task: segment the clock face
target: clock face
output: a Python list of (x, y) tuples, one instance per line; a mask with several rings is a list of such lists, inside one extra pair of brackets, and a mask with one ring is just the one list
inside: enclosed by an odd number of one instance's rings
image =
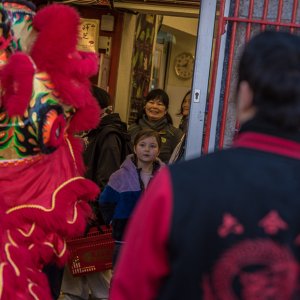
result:
[(175, 72), (178, 77), (182, 79), (188, 79), (192, 77), (193, 76), (194, 62), (194, 58), (192, 54), (190, 53), (185, 52), (181, 53), (175, 57), (174, 64)]

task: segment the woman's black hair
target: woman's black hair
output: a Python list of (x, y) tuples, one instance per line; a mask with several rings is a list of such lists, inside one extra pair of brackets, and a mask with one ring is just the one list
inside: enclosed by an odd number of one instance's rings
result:
[(181, 116), (183, 112), (183, 104), (185, 100), (186, 97), (190, 94), (191, 94), (191, 90), (187, 91), (183, 98), (181, 102), (180, 109), (180, 110), (177, 114), (177, 116)]
[(145, 99), (145, 103), (146, 103), (151, 100), (159, 100), (165, 105), (166, 109), (168, 109), (169, 103), (169, 97), (167, 93), (164, 90), (160, 89), (152, 89), (147, 95)]
[[(145, 98), (145, 100), (144, 104), (151, 100), (159, 100), (165, 105), (166, 109), (168, 109), (169, 103), (169, 97), (167, 93), (164, 90), (160, 89), (154, 89), (149, 92)], [(138, 114), (137, 118), (135, 122), (136, 123), (138, 124), (139, 120), (146, 114), (144, 106), (143, 107)], [(168, 112), (167, 111), (166, 116), (167, 122), (172, 125), (173, 125), (173, 121), (172, 118)]]
[(257, 117), (260, 117), (280, 127), (298, 129), (300, 128), (300, 39), (298, 36), (285, 32), (266, 31), (255, 36), (246, 46), (242, 55), (239, 66), (239, 72), (238, 85), (243, 81), (248, 82), (253, 93), (253, 104), (257, 110)]

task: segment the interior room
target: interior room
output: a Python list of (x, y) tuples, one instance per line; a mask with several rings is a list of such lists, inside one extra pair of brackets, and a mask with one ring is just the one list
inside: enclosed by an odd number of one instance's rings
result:
[[(143, 104), (143, 98), (151, 88), (163, 88), (168, 94), (170, 98), (169, 112), (173, 119), (174, 125), (178, 126), (180, 118), (178, 114), (183, 96), (192, 86), (193, 71), (197, 36), (199, 9), (199, 2), (193, 1), (187, 4), (185, 2), (175, 5), (165, 5), (163, 0), (159, 5), (151, 5), (150, 1), (123, 2), (115, 1), (113, 9), (110, 2), (99, 6), (81, 5), (85, 3), (78, 0), (69, 2), (67, 4), (75, 5), (84, 21), (95, 25), (92, 33), (92, 26), (89, 33), (90, 38), (89, 45), (94, 47), (94, 51), (98, 51), (100, 60), (99, 73), (97, 78), (93, 78), (93, 83), (107, 90), (113, 98), (115, 111), (119, 113), (122, 119), (129, 124), (134, 122), (138, 112)], [(86, 26), (82, 26), (81, 31), (81, 40), (84, 37)]]

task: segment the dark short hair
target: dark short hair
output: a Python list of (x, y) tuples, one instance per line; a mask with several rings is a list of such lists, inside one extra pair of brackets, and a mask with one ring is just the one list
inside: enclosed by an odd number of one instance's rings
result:
[(161, 146), (161, 138), (158, 132), (150, 129), (144, 129), (140, 131), (139, 131), (136, 135), (134, 139), (134, 146), (136, 146), (140, 140), (146, 138), (151, 137), (155, 137), (156, 140), (158, 144), (158, 147), (160, 150)]
[(165, 106), (167, 110), (169, 106), (169, 97), (167, 93), (164, 90), (160, 89), (152, 89), (147, 95), (145, 99), (145, 101), (146, 103), (151, 100), (156, 100), (154, 99), (160, 100)]
[(92, 93), (93, 95), (96, 99), (98, 103), (101, 108), (102, 109), (103, 109), (111, 105), (111, 99), (109, 94), (103, 89), (98, 87), (99, 86), (93, 85), (92, 88)]
[(248, 82), (253, 92), (253, 103), (257, 110), (257, 115), (283, 128), (300, 128), (300, 39), (298, 36), (285, 32), (266, 31), (255, 36), (246, 46), (242, 55), (239, 66), (239, 74), (238, 83), (244, 81)]

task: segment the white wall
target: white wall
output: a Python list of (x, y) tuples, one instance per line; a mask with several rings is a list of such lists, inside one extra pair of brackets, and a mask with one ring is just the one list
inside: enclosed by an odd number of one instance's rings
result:
[(127, 14), (127, 12), (124, 16), (124, 23), (122, 37), (121, 48), (119, 62), (118, 74), (116, 91), (115, 100), (115, 105), (114, 110), (119, 113), (122, 120), (126, 122), (128, 117), (129, 102), (131, 82), (131, 66), (133, 50), (135, 33), (136, 21), (137, 17), (133, 14)]
[(178, 126), (181, 117), (176, 116), (180, 109), (181, 102), (183, 97), (188, 90), (191, 89), (192, 83), (192, 78), (187, 80), (183, 80), (177, 77), (174, 70), (174, 60), (177, 55), (182, 52), (191, 52), (194, 56), (196, 45), (196, 36), (188, 34), (184, 32), (178, 31), (173, 31), (174, 37), (174, 41), (171, 48), (170, 58), (170, 62), (167, 75), (166, 83), (166, 91), (170, 98), (169, 112), (173, 118), (174, 126)]
[(164, 16), (163, 19), (163, 28), (169, 28), (170, 30), (174, 29), (182, 31), (188, 34), (196, 36), (197, 35), (198, 25), (198, 18), (188, 18), (180, 17), (168, 16)]

